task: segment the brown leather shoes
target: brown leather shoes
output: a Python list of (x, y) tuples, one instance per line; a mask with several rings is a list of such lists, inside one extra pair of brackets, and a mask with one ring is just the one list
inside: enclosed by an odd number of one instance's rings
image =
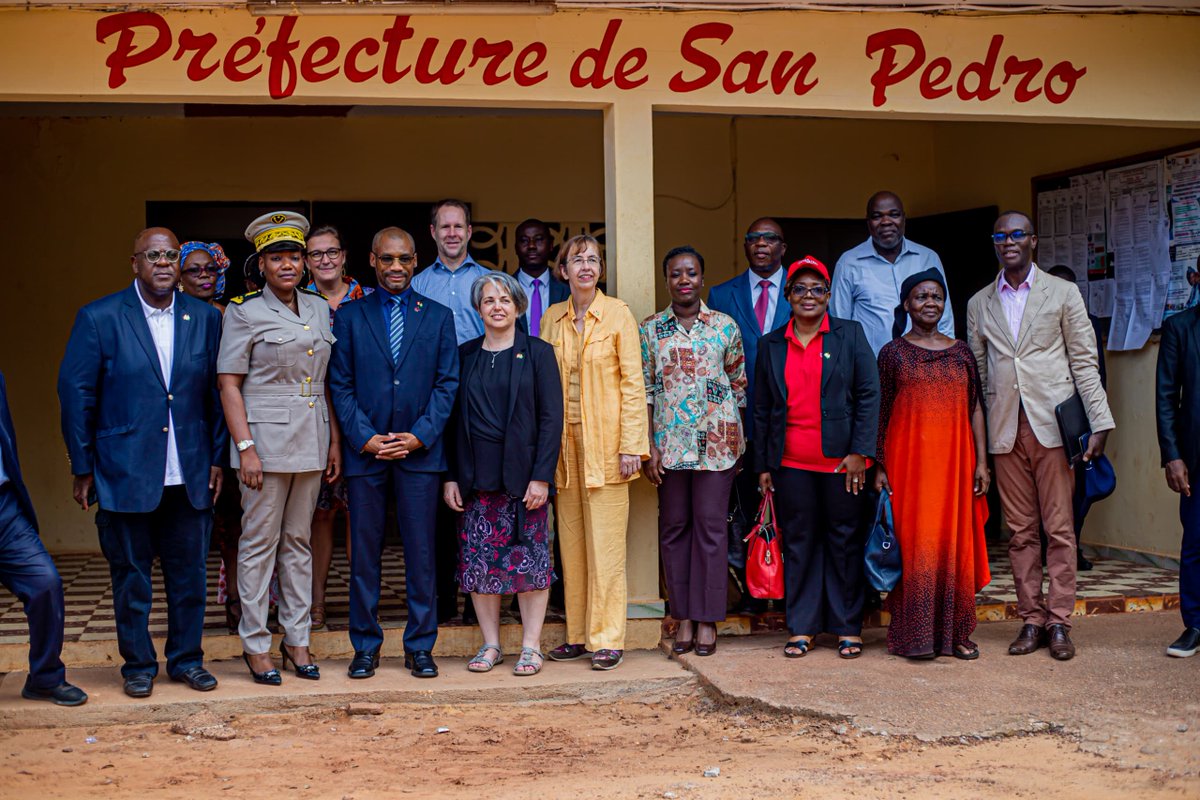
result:
[(1054, 659), (1062, 661), (1070, 660), (1075, 654), (1075, 647), (1071, 641), (1066, 626), (1062, 624), (1053, 624), (1047, 627), (1050, 654)]
[(1024, 624), (1018, 636), (1010, 645), (1008, 651), (1010, 655), (1024, 655), (1032, 653), (1041, 647), (1044, 642), (1045, 632), (1041, 627), (1031, 624)]

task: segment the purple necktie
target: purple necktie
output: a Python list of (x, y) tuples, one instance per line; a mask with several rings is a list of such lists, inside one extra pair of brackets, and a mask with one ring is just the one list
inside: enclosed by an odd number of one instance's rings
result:
[(532, 282), (532, 293), (530, 299), (530, 336), (539, 336), (540, 330), (540, 324), (543, 311), (542, 306), (542, 300), (540, 290), (542, 283), (540, 279), (534, 279)]
[(764, 279), (759, 281), (760, 291), (759, 296), (755, 304), (754, 309), (761, 332), (765, 334), (769, 332), (767, 325), (767, 315), (769, 300), (769, 288), (773, 282), (769, 280)]

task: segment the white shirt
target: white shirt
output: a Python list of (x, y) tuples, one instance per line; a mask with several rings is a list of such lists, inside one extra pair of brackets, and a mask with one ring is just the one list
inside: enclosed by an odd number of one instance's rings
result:
[[(137, 294), (158, 355), (159, 363), (166, 385), (170, 390), (173, 362), (174, 336), (174, 293), (170, 305), (165, 309), (158, 309), (146, 304), (135, 279), (134, 286)], [(166, 465), (164, 479), (164, 486), (183, 485), (182, 468), (179, 460), (172, 414), (168, 408), (168, 432)]]
[[(525, 313), (526, 323), (530, 324), (530, 313), (533, 306), (533, 283), (535, 279), (523, 270), (518, 268), (516, 275), (518, 282), (525, 291), (529, 301), (529, 306)], [(538, 279), (541, 283), (538, 288), (541, 301), (541, 310), (544, 315), (550, 304), (549, 291), (550, 271), (548, 267)]]
[(765, 289), (768, 293), (768, 298), (765, 327), (763, 334), (769, 333), (773, 327), (772, 323), (774, 319), (785, 276), (785, 271), (781, 266), (773, 275), (766, 279), (762, 278), (752, 270), (747, 270), (746, 275), (751, 287), (751, 307), (752, 313), (764, 288), (760, 285), (762, 280), (768, 280), (772, 284)]

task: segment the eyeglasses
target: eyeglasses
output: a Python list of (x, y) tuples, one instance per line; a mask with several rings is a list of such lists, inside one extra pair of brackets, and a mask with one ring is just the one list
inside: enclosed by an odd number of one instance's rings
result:
[(1032, 233), (1019, 229), (1008, 232), (997, 232), (990, 235), (995, 244), (1003, 244), (1009, 237), (1015, 243), (1021, 243)]
[(189, 277), (196, 277), (203, 274), (218, 275), (220, 271), (216, 265), (211, 263), (206, 265), (190, 267), (182, 270), (182, 274)]
[(133, 255), (139, 255), (144, 257), (148, 263), (155, 263), (161, 260), (165, 260), (172, 263), (177, 262), (180, 256), (180, 250), (176, 249), (168, 249), (164, 250), (151, 250), (141, 251)]
[(829, 293), (829, 289), (823, 286), (808, 286), (800, 284), (794, 284), (789, 291), (790, 295), (797, 298), (803, 297), (807, 294), (818, 300), (822, 299)]
[(745, 242), (751, 244), (761, 240), (771, 244), (783, 241), (783, 236), (777, 233), (770, 231), (756, 231), (745, 234)]
[(343, 249), (339, 247), (333, 247), (323, 251), (317, 250), (311, 250), (306, 253), (307, 258), (314, 263), (318, 263), (327, 257), (331, 261), (336, 259), (342, 254)]
[(585, 265), (593, 267), (598, 267), (600, 263), (600, 259), (594, 255), (583, 256), (581, 255), (577, 255), (569, 259), (569, 263), (574, 266), (578, 266)]
[(413, 265), (417, 260), (415, 255), (411, 254), (407, 254), (396, 256), (385, 254), (373, 253), (380, 264), (385, 267), (390, 267), (397, 262), (402, 266), (408, 267)]

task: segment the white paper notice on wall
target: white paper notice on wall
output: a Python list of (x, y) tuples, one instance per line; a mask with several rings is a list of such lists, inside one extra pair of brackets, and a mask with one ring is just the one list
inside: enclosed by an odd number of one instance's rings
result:
[(1163, 175), (1163, 161), (1159, 160), (1110, 170), (1106, 173), (1109, 201), (1108, 244), (1113, 256), (1116, 285), (1108, 350), (1136, 350), (1144, 346), (1154, 328), (1161, 324), (1170, 274), (1168, 239), (1169, 224), (1165, 211)]
[(1170, 156), (1165, 159), (1167, 188), (1166, 192), (1173, 225), (1171, 245), (1173, 256), (1168, 283), (1164, 317), (1200, 304), (1200, 217), (1200, 150), (1192, 150)]
[(1113, 316), (1115, 280), (1111, 279), (1101, 279), (1103, 280), (1090, 281), (1088, 285), (1089, 291), (1089, 300), (1088, 305), (1089, 311), (1092, 315), (1103, 318)]

